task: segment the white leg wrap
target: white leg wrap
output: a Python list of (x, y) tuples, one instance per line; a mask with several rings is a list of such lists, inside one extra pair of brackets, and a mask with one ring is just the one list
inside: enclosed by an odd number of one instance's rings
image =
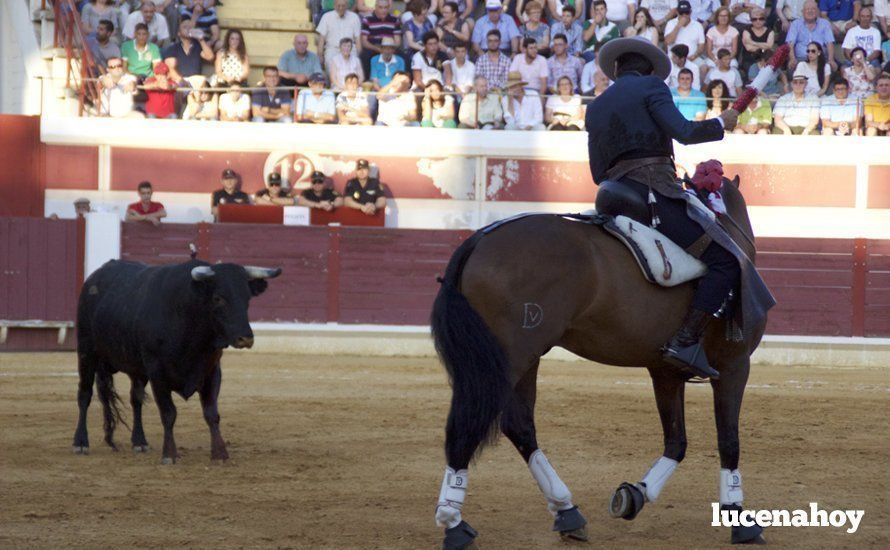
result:
[(468, 473), (465, 468), (456, 472), (451, 467), (446, 467), (443, 481), (441, 487), (436, 510), (436, 524), (441, 527), (452, 528), (458, 525), (462, 521), (461, 516), (461, 508), (464, 502), (468, 480)]
[(742, 482), (740, 473), (738, 469), (733, 470), (721, 469), (719, 480), (719, 500), (721, 504), (741, 504), (743, 500), (743, 494), (741, 484)]
[(529, 468), (540, 489), (544, 495), (548, 503), (548, 508), (554, 515), (559, 511), (566, 510), (573, 507), (571, 493), (567, 487), (557, 474), (542, 451), (538, 449), (531, 456), (528, 463)]
[(679, 463), (675, 460), (662, 456), (656, 461), (642, 479), (641, 483), (646, 500), (654, 502), (658, 497), (667, 481), (673, 474)]

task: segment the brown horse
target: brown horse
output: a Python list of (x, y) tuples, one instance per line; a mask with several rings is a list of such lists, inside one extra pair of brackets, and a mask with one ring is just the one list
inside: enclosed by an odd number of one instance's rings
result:
[[(470, 548), (477, 533), (462, 519), (460, 511), (467, 490), (467, 467), (477, 451), (496, 437), (498, 426), (524, 458), (555, 516), (554, 530), (568, 537), (586, 540), (585, 519), (573, 503), (571, 493), (540, 450), (536, 439), (534, 413), (539, 358), (557, 345), (587, 359), (609, 365), (648, 368), (652, 380), (664, 434), (664, 452), (638, 484), (623, 483), (614, 493), (609, 509), (613, 517), (633, 519), (646, 501), (654, 501), (685, 453), (684, 387), (686, 380), (663, 362), (661, 348), (678, 328), (693, 296), (694, 282), (667, 288), (648, 283), (625, 246), (599, 227), (552, 215), (531, 215), (473, 235), (454, 251), (431, 314), (432, 331), (438, 353), (451, 379), (453, 392), (445, 442), (447, 465), (435, 518), (445, 529), (444, 548)], [(750, 366), (750, 357), (760, 341), (766, 324), (748, 329), (742, 342), (726, 340), (726, 320), (711, 323), (704, 342), (709, 363), (720, 372), (719, 380), (712, 380), (721, 468), (720, 496), (723, 509), (740, 509), (742, 498), (739, 464), (739, 412)], [(724, 225), (753, 262), (754, 242), (746, 207), (736, 181), (725, 180), (723, 194), (730, 219)], [(733, 527), (732, 542), (762, 542), (760, 527)]]

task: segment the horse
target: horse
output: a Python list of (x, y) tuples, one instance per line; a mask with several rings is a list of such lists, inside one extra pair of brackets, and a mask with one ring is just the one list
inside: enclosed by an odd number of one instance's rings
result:
[[(468, 481), (467, 468), (476, 454), (502, 432), (526, 461), (555, 518), (553, 530), (568, 538), (587, 540), (586, 520), (572, 501), (571, 493), (539, 447), (535, 429), (536, 380), (541, 357), (556, 345), (589, 360), (608, 365), (649, 369), (664, 435), (664, 451), (639, 484), (622, 483), (611, 496), (610, 513), (614, 518), (634, 519), (647, 501), (654, 501), (686, 453), (684, 390), (687, 379), (663, 363), (661, 347), (678, 328), (694, 294), (694, 281), (668, 288), (649, 283), (623, 243), (599, 227), (552, 214), (534, 214), (476, 232), (456, 249), (448, 264), (431, 312), (431, 331), (437, 351), (453, 386), (445, 440), (446, 469), (436, 511), (437, 524), (445, 528), (444, 548), (472, 548), (477, 532), (460, 516)], [(722, 509), (740, 510), (742, 501), (739, 434), (740, 407), (750, 368), (750, 358), (763, 336), (766, 320), (747, 328), (739, 342), (727, 338), (727, 319), (714, 319), (702, 340), (708, 361), (721, 375), (712, 381), (720, 461), (720, 490)], [(755, 258), (754, 236), (737, 177), (731, 181), (725, 179), (722, 191), (727, 213), (720, 216), (724, 226), (752, 262)], [(764, 542), (760, 527), (732, 527), (731, 542)]]

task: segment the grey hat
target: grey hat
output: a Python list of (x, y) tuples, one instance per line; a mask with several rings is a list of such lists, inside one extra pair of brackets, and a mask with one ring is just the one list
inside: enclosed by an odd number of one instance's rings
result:
[(654, 70), (653, 74), (663, 80), (669, 77), (671, 70), (671, 61), (665, 53), (645, 38), (630, 37), (612, 39), (602, 46), (597, 55), (597, 60), (600, 68), (610, 80), (615, 80), (616, 61), (622, 55), (628, 53), (637, 53), (646, 58), (652, 65)]

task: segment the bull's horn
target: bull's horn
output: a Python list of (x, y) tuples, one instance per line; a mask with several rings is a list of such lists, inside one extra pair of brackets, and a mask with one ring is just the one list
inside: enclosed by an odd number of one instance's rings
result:
[(274, 278), (281, 274), (281, 268), (268, 268), (253, 266), (243, 266), (247, 272), (250, 279), (259, 279)]
[(191, 275), (194, 281), (201, 281), (209, 279), (215, 276), (213, 269), (209, 266), (197, 266), (191, 270)]

